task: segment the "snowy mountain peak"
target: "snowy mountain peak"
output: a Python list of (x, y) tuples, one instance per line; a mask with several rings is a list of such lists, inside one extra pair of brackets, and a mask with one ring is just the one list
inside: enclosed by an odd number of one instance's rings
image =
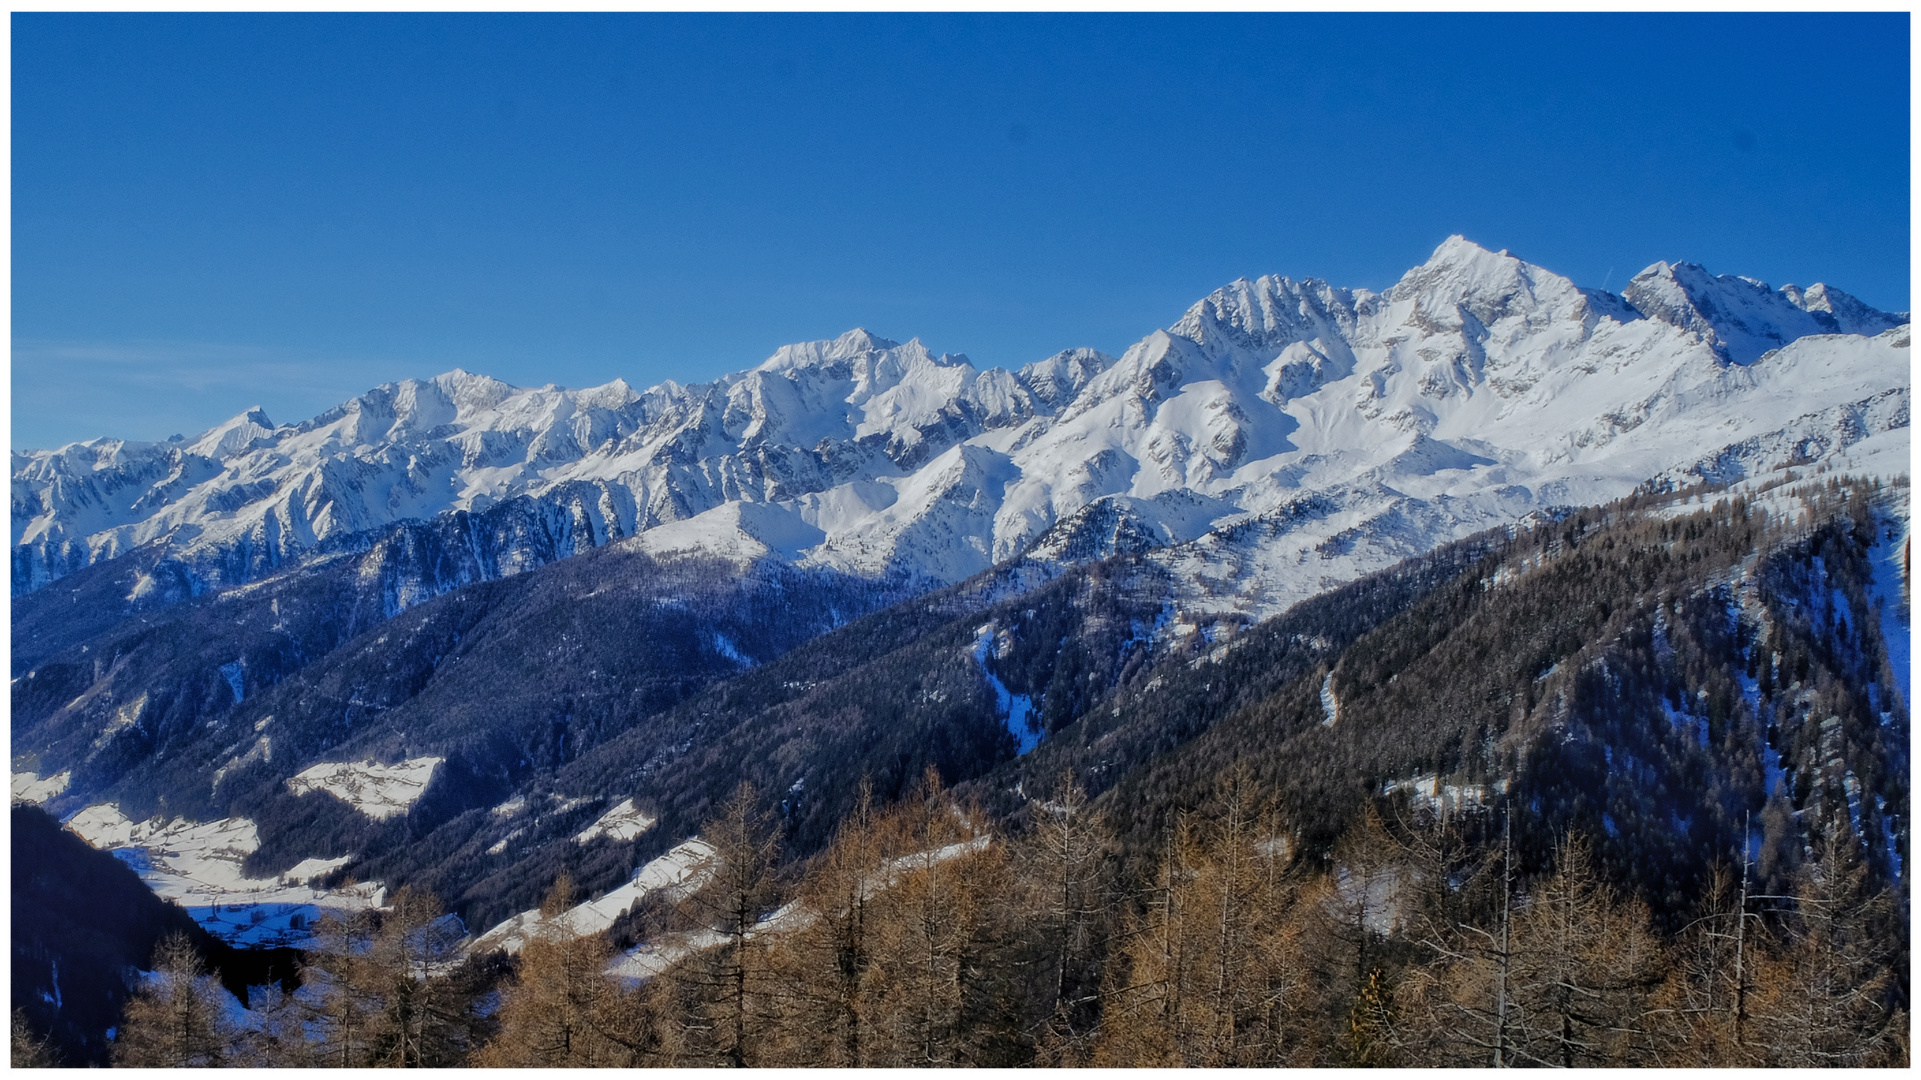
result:
[(1874, 309), (1849, 294), (1821, 283), (1817, 283), (1804, 290), (1792, 284), (1782, 286), (1781, 292), (1791, 303), (1819, 319), (1822, 313), (1832, 316), (1835, 322), (1834, 332), (1871, 336), (1909, 322), (1908, 312), (1889, 313)]
[(1423, 268), (1459, 267), (1468, 268), (1511, 265), (1522, 262), (1505, 249), (1492, 251), (1460, 234), (1452, 234), (1439, 244), (1424, 263)]
[(1514, 256), (1506, 250), (1491, 251), (1457, 234), (1441, 244), (1424, 264), (1411, 270), (1382, 297), (1389, 306), (1413, 301), (1413, 317), (1419, 321), (1451, 322), (1456, 312), (1466, 312), (1486, 328), (1516, 315), (1527, 325), (1536, 325), (1546, 320), (1583, 320), (1588, 312), (1588, 295), (1569, 279)]
[(608, 383), (578, 391), (576, 397), (579, 402), (588, 407), (611, 410), (620, 409), (640, 400), (643, 396), (623, 379), (618, 377)]
[(1114, 553), (1150, 539), (1181, 565), (1220, 583), (1216, 605), (1268, 611), (1337, 579), (1546, 507), (1605, 501), (1655, 477), (1732, 479), (1857, 448), (1905, 466), (1908, 338), (1879, 331), (1902, 320), (1825, 286), (1780, 289), (1664, 262), (1635, 277), (1626, 301), (1456, 235), (1382, 295), (1279, 275), (1237, 279), (1202, 298), (1172, 328), (1152, 331), (1117, 358), (1089, 349), (1069, 349), (1011, 372), (854, 329), (833, 339), (786, 345), (760, 365), (707, 383), (524, 389), (464, 370), (383, 385), (299, 425), (277, 427), (253, 409), (184, 445), (104, 443), (14, 454), (14, 592), (161, 540), (214, 586), (246, 581), (339, 536), (454, 511), (526, 513), (500, 574), (613, 540), (652, 534), (661, 546), (784, 559), (859, 574), (954, 580), (1021, 553), (1059, 527), (1052, 549)]
[(1426, 288), (1444, 282), (1466, 291), (1484, 291), (1510, 288), (1531, 272), (1545, 274), (1541, 269), (1513, 255), (1507, 250), (1492, 251), (1456, 233), (1441, 243), (1421, 265), (1410, 270), (1395, 288), (1400, 289)]
[[(515, 390), (511, 385), (493, 377), (469, 372), (457, 367), (430, 380), (437, 387), (447, 395), (455, 405), (464, 408), (485, 408), (498, 403)], [(414, 379), (406, 383), (417, 383)]]
[(1207, 348), (1230, 347), (1258, 351), (1279, 348), (1289, 344), (1352, 329), (1356, 299), (1370, 294), (1334, 288), (1317, 278), (1298, 282), (1286, 277), (1265, 276), (1252, 280), (1240, 278), (1193, 305), (1169, 332)]
[(261, 407), (256, 405), (204, 433), (185, 448), (186, 453), (222, 460), (251, 448), (256, 440), (273, 436), (275, 426)]
[(855, 328), (834, 339), (784, 345), (753, 370), (765, 372), (782, 372), (832, 366), (900, 347), (899, 343), (876, 336), (861, 328)]
[(1057, 353), (1045, 359), (1023, 366), (1017, 374), (1019, 381), (1027, 387), (1044, 411), (1054, 412), (1071, 402), (1090, 381), (1115, 363), (1115, 358), (1092, 348), (1074, 348)]
[(899, 347), (899, 343), (872, 334), (864, 328), (856, 327), (846, 332), (832, 342), (832, 353), (840, 357), (850, 357)]
[[(745, 421), (747, 437), (762, 440), (777, 434), (808, 447), (837, 431), (838, 416), (844, 414), (855, 423), (854, 438), (883, 433), (899, 444), (919, 443), (918, 430), (938, 421), (943, 409), (959, 402), (981, 377), (964, 355), (934, 354), (917, 338), (898, 344), (857, 328), (833, 340), (786, 345), (750, 372), (722, 380), (731, 386), (729, 414)], [(788, 387), (780, 390), (767, 382), (771, 376)]]
[(1631, 279), (1622, 296), (1644, 314), (1696, 335), (1725, 360), (1746, 366), (1766, 353), (1810, 334), (1876, 334), (1908, 321), (1905, 314), (1878, 312), (1846, 294), (1819, 284), (1804, 290), (1789, 286), (1779, 291), (1754, 278), (1713, 274), (1697, 263), (1659, 261)]

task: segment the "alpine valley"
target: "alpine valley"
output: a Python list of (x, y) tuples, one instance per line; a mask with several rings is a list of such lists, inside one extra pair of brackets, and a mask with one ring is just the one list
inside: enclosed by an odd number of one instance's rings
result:
[[(1613, 295), (1454, 236), (1384, 293), (1271, 276), (1229, 283), (1116, 357), (1078, 348), (1008, 371), (853, 329), (705, 384), (524, 389), (463, 371), (385, 385), (294, 425), (252, 409), (197, 436), (153, 444), (103, 439), (13, 454), (11, 751), (15, 808), (14, 1005), (74, 1063), (108, 1059), (104, 1017), (140, 988), (119, 969), (76, 974), (41, 896), (77, 857), (42, 855), (23, 894), (22, 828), (47, 852), (86, 849), (20, 815), (43, 813), (122, 863), (220, 945), (237, 1030), (267, 1031), (235, 971), (326, 952), (315, 927), (393, 918), (429, 892), (445, 905), (443, 969), (516, 1002), (517, 954), (559, 932), (602, 943), (609, 984), (698, 996), (691, 966), (839, 925), (814, 886), (873, 818), (935, 803), (962, 809), (874, 856), (870, 888), (900, 894), (947, 862), (1001, 858), (1007, 905), (1056, 878), (1093, 898), (983, 932), (973, 983), (916, 1055), (796, 1053), (813, 1064), (1484, 1063), (1483, 1050), (1544, 1063), (1838, 1064), (1906, 1059), (1910, 322), (1820, 283), (1803, 289), (1657, 262)], [(1474, 1033), (1472, 945), (1455, 928), (1555, 893), (1577, 862), (1641, 914), (1660, 949), (1702, 952), (1703, 903), (1720, 903), (1791, 967), (1820, 888), (1853, 881), (1863, 997), (1817, 1024), (1855, 1040), (1826, 1058), (1745, 1054), (1747, 975), (1727, 1056), (1686, 1057), (1703, 1029), (1667, 997), (1578, 1039), (1537, 1003), (1525, 1030)], [(1164, 1040), (1120, 988), (1181, 985), (1132, 941), (1169, 921), (1187, 881), (1226, 915), (1242, 840), (1308, 920), (1299, 986), (1191, 1025), (1160, 995)], [(769, 1047), (812, 1037), (770, 974), (734, 1027), (689, 1021), (646, 1044), (663, 1064), (742, 1063), (749, 1011)], [(777, 842), (729, 934), (688, 903), (736, 880), (758, 814)], [(1693, 969), (1675, 961), (1607, 991), (1688, 996)], [(470, 1015), (448, 1063), (519, 1022), (511, 1009)], [(144, 957), (168, 917), (147, 912), (121, 952)], [(1071, 818), (1099, 835), (1086, 852), (1061, 839)]]

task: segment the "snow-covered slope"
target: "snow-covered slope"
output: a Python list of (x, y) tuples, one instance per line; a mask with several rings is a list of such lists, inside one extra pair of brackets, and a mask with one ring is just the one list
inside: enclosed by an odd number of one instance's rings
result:
[(386, 890), (376, 882), (333, 889), (316, 888), (310, 881), (347, 863), (351, 857), (304, 860), (273, 879), (250, 879), (241, 868), (242, 861), (260, 847), (255, 822), (242, 817), (207, 822), (161, 817), (142, 822), (131, 821), (113, 804), (94, 804), (68, 819), (67, 827), (98, 849), (110, 851), (136, 871), (154, 892), (183, 906), (191, 917), (212, 934), (241, 946), (304, 946), (323, 911), (344, 911), (381, 906)]
[(533, 495), (573, 516), (576, 537), (593, 546), (737, 502), (785, 502), (859, 481), (811, 512), (833, 526), (841, 512), (870, 513), (866, 500), (897, 501), (893, 488), (962, 439), (1052, 412), (1110, 359), (1085, 349), (1062, 354), (1018, 372), (978, 371), (963, 357), (934, 356), (917, 342), (895, 344), (855, 330), (836, 340), (784, 347), (759, 367), (706, 385), (683, 387), (670, 382), (638, 394), (621, 381), (588, 390), (522, 389), (464, 371), (383, 386), (306, 422), (276, 426), (254, 408), (194, 439), (155, 444), (105, 439), (13, 455), (14, 590), (17, 595), (93, 562), (161, 539), (170, 543), (213, 584), (233, 584), (279, 565), (327, 538), (454, 510), (478, 511), (515, 496)]
[(1261, 614), (1445, 540), (1550, 508), (1615, 498), (1653, 477), (1727, 479), (1846, 453), (1867, 456), (1867, 471), (1904, 472), (1909, 387), (1907, 322), (1823, 285), (1777, 289), (1682, 263), (1650, 266), (1616, 297), (1454, 236), (1384, 294), (1276, 277), (1234, 281), (1116, 358), (1076, 349), (1011, 372), (852, 331), (836, 340), (786, 346), (759, 366), (706, 385), (525, 390), (463, 372), (384, 386), (301, 425), (274, 426), (256, 409), (187, 442), (144, 445), (105, 440), (14, 456), (14, 591), (22, 593), (87, 563), (164, 539), (212, 585), (246, 579), (344, 533), (528, 495), (569, 519), (575, 544), (634, 540), (651, 551), (701, 550), (737, 559), (772, 558), (860, 573), (955, 581), (1028, 549), (1062, 560), (1149, 549), (1193, 582), (1189, 606)]
[(424, 793), (438, 767), (446, 759), (429, 756), (387, 765), (372, 761), (354, 762), (325, 762), (314, 765), (287, 779), (288, 790), (297, 794), (324, 792), (347, 803), (374, 820), (383, 820), (406, 813)]
[[(692, 838), (638, 869), (633, 877), (605, 895), (578, 904), (559, 915), (556, 921), (567, 934), (586, 934), (604, 931), (638, 902), (651, 894), (662, 893), (671, 899), (701, 889), (712, 875), (715, 849), (704, 841)], [(538, 908), (514, 915), (475, 938), (467, 950), (476, 955), (497, 949), (516, 954), (540, 929), (547, 919)], [(631, 809), (631, 800), (622, 804)]]

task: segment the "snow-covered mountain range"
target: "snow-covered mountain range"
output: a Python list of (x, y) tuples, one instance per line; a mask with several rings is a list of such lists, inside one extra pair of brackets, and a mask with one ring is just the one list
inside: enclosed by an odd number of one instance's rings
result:
[(1083, 348), (1008, 372), (853, 330), (835, 340), (785, 346), (757, 367), (706, 384), (523, 389), (465, 371), (385, 385), (301, 424), (277, 425), (255, 408), (192, 439), (157, 444), (101, 439), (13, 455), (14, 595), (142, 545), (163, 542), (209, 586), (238, 584), (348, 534), (526, 496), (559, 518), (578, 547), (624, 540), (656, 553), (685, 550), (951, 582), (1023, 552), (1067, 561), (1134, 549), (1180, 571), (1193, 609), (1261, 615), (1447, 540), (1549, 509), (1607, 501), (1649, 481), (1733, 480), (1787, 464), (1844, 460), (1852, 472), (1891, 475), (1908, 471), (1909, 317), (1877, 311), (1833, 287), (1772, 287), (1684, 263), (1651, 265), (1615, 296), (1455, 236), (1383, 293), (1273, 276), (1229, 283), (1115, 358)]

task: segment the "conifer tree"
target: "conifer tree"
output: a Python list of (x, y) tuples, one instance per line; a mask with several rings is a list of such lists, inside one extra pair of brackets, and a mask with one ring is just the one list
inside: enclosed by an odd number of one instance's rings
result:
[(689, 1009), (682, 1020), (689, 1063), (742, 1067), (759, 1065), (766, 1032), (775, 1017), (772, 995), (777, 988), (767, 940), (756, 932), (762, 917), (778, 898), (779, 837), (770, 814), (761, 808), (752, 785), (742, 782), (715, 818), (702, 827), (701, 836), (714, 850), (708, 861), (708, 884), (681, 900), (680, 910), (716, 947), (699, 949), (671, 973)]
[(1395, 922), (1400, 891), (1406, 884), (1401, 866), (1403, 853), (1388, 833), (1378, 810), (1370, 802), (1331, 853), (1336, 881), (1333, 925), (1336, 936), (1346, 947), (1349, 957), (1345, 972), (1356, 996), (1366, 984), (1376, 961), (1377, 944)]
[(1757, 971), (1749, 1038), (1767, 1065), (1793, 1067), (1906, 1065), (1906, 1015), (1890, 1003), (1892, 953), (1900, 933), (1891, 896), (1871, 882), (1858, 838), (1836, 814), (1824, 831), (1816, 858), (1802, 866), (1791, 915), (1784, 920), (1786, 946), (1773, 956), (1762, 958)]
[(314, 1063), (334, 1067), (433, 1067), (459, 1064), (471, 1045), (473, 1027), (472, 1001), (450, 976), (456, 965), (461, 932), (431, 893), (408, 886), (393, 895), (384, 909), (363, 909), (342, 917), (330, 912), (320, 920), (301, 977), (312, 988), (304, 994), (307, 1028), (314, 1036)]
[(1055, 800), (1029, 802), (1033, 828), (1021, 846), (1019, 874), (1025, 893), (1023, 901), (1036, 957), (1041, 967), (1032, 989), (1038, 996), (1031, 1009), (1042, 1018), (1038, 1041), (1043, 1065), (1076, 1064), (1084, 1054), (1086, 1037), (1098, 1023), (1099, 967), (1106, 936), (1107, 895), (1104, 857), (1113, 837), (1103, 814), (1091, 806), (1085, 791), (1069, 773), (1062, 774)]
[(899, 854), (889, 860), (883, 912), (875, 942), (875, 976), (879, 983), (873, 1026), (883, 1057), (875, 1063), (921, 1067), (951, 1064), (1004, 1064), (1007, 1004), (999, 995), (1012, 879), (1003, 846), (993, 843), (980, 808), (955, 806), (942, 787), (937, 771), (929, 768), (918, 788), (899, 807)]
[(1303, 911), (1328, 903), (1329, 893), (1318, 887), (1302, 890), (1285, 881), (1279, 869), (1282, 852), (1273, 815), (1257, 812), (1246, 771), (1235, 769), (1224, 778), (1213, 805), (1214, 821), (1203, 822), (1188, 814), (1178, 818), (1145, 912), (1129, 919), (1117, 963), (1111, 963), (1106, 1007), (1095, 1056), (1098, 1063), (1197, 1066), (1304, 1064), (1311, 1045), (1300, 1016), (1307, 999), (1308, 979), (1301, 946)]
[(382, 916), (366, 956), (384, 1006), (379, 1022), (374, 1063), (394, 1067), (432, 1067), (458, 1064), (468, 1048), (468, 1005), (449, 976), (458, 959), (458, 945), (463, 936), (456, 921), (447, 917), (437, 896), (407, 885), (394, 894)]
[(315, 1063), (323, 1067), (350, 1068), (372, 1065), (379, 1016), (384, 1005), (376, 972), (365, 953), (374, 933), (374, 913), (365, 909), (344, 914), (326, 910), (318, 921), (301, 971), (308, 1030), (312, 1038)]
[(574, 905), (572, 879), (563, 873), (542, 903), (540, 925), (519, 952), (516, 976), (501, 990), (498, 1034), (476, 1055), (475, 1064), (485, 1067), (605, 1067), (645, 1063), (643, 1048), (633, 1036), (644, 1030), (605, 971), (613, 950), (601, 934), (578, 934), (561, 916)]
[(51, 1068), (58, 1064), (57, 1055), (51, 1043), (31, 1030), (24, 1010), (15, 1007), (12, 1014), (11, 1063), (12, 1068)]
[(1665, 1065), (1707, 1067), (1757, 1066), (1762, 1063), (1746, 1036), (1757, 967), (1768, 944), (1765, 921), (1752, 910), (1745, 874), (1749, 868), (1745, 860), (1738, 872), (1717, 864), (1694, 918), (1685, 924), (1666, 949), (1668, 975), (1649, 1001), (1648, 1027)]
[(1651, 933), (1645, 908), (1636, 900), (1621, 901), (1599, 875), (1584, 840), (1572, 834), (1561, 843), (1554, 872), (1534, 886), (1514, 924), (1512, 994), (1516, 1061), (1556, 1067), (1649, 1063), (1645, 1018), (1651, 993), (1663, 977), (1660, 943)]
[(249, 1024), (239, 1035), (233, 1058), (235, 1064), (248, 1067), (307, 1067), (314, 1065), (314, 1049), (305, 1030), (306, 1010), (295, 995), (286, 993), (278, 983), (250, 987), (248, 1002)]
[(787, 1006), (783, 1013), (784, 1055), (791, 1064), (862, 1068), (874, 1053), (870, 997), (874, 991), (875, 936), (885, 905), (883, 893), (889, 883), (885, 865), (893, 847), (888, 834), (891, 822), (879, 816), (873, 804), (871, 784), (863, 778), (854, 807), (842, 821), (829, 847), (814, 860), (798, 890), (805, 917), (798, 928), (778, 942), (775, 961)]
[(175, 931), (156, 944), (152, 974), (130, 999), (113, 1047), (114, 1064), (127, 1067), (209, 1067), (227, 1064), (235, 1034), (221, 1013), (220, 990), (186, 937)]
[(1147, 890), (1143, 911), (1128, 913), (1121, 928), (1119, 956), (1107, 966), (1102, 1027), (1094, 1050), (1094, 1063), (1103, 1066), (1172, 1067), (1181, 1064), (1187, 1035), (1185, 1001), (1191, 993), (1192, 942), (1189, 916), (1193, 901), (1191, 883), (1203, 854), (1188, 813), (1177, 813), (1162, 851), (1155, 879)]

